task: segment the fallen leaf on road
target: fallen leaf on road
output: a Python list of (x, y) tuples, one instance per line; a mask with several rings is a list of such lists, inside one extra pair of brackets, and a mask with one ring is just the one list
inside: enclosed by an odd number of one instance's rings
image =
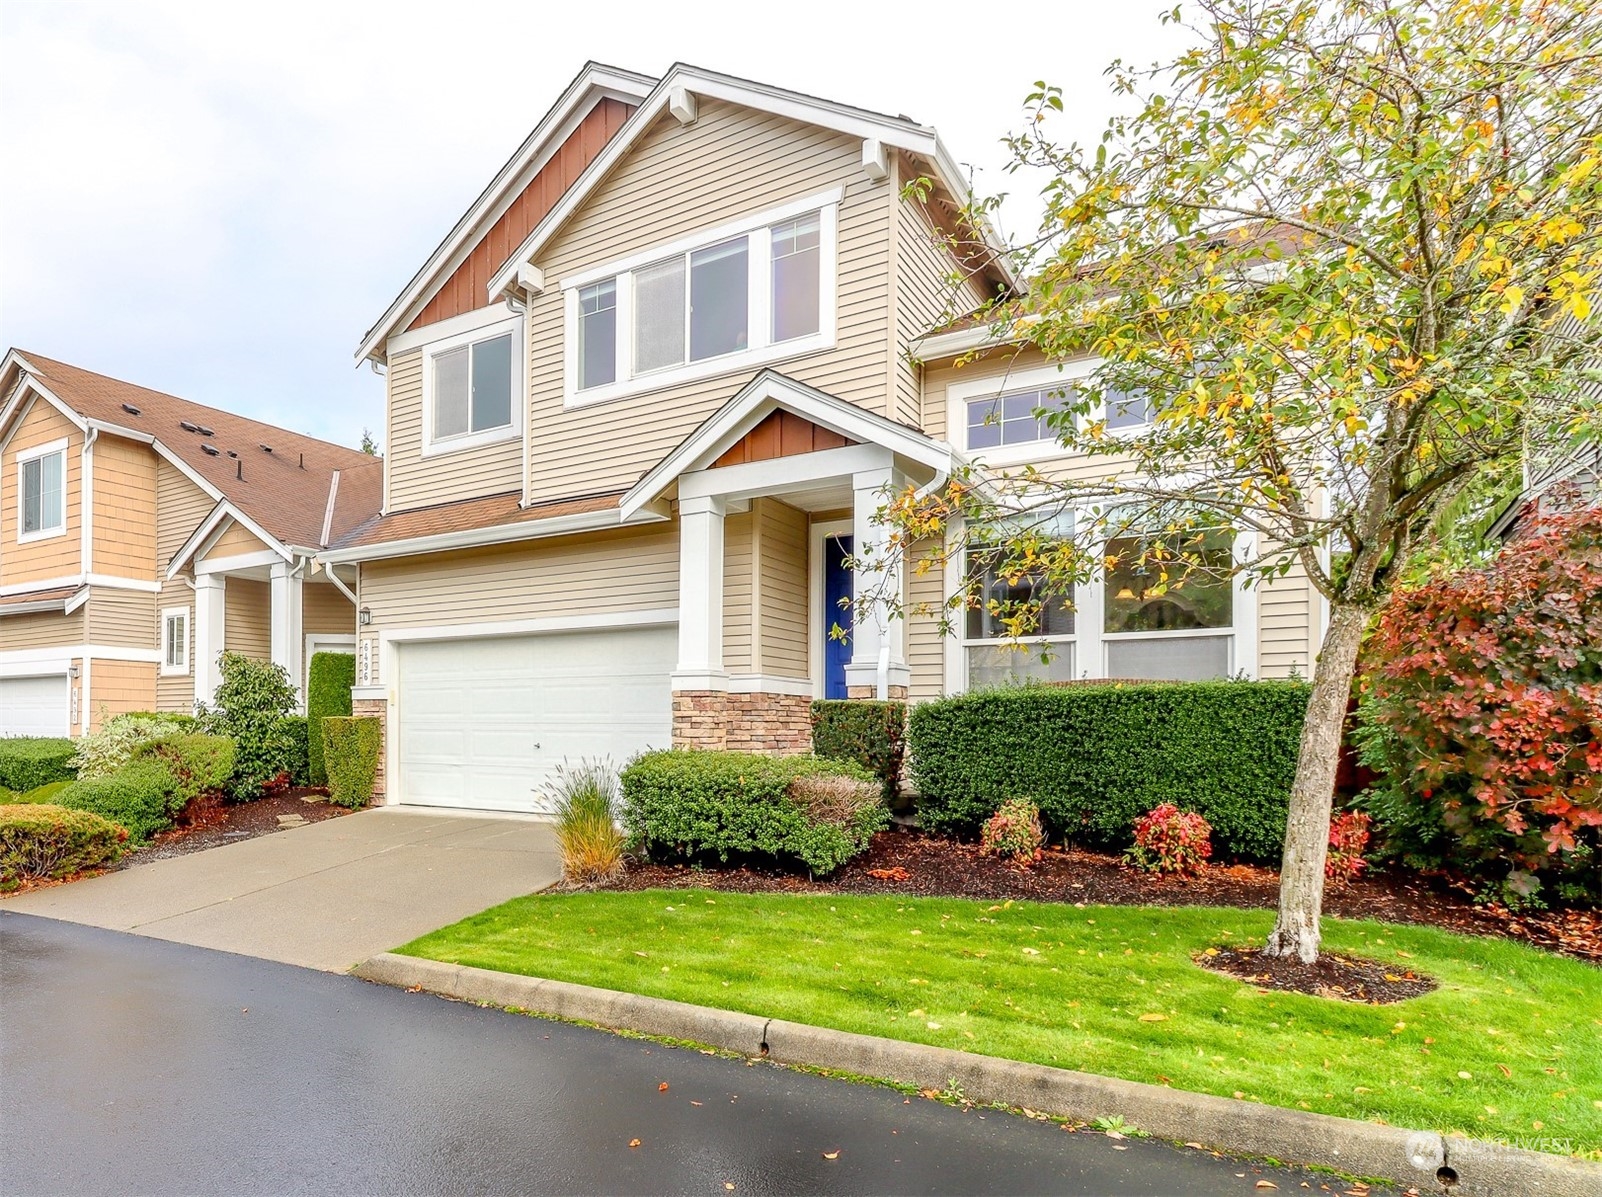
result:
[(636, 1148), (640, 1146), (642, 1141), (638, 1138), (635, 1138), (629, 1141), (629, 1148)]
[(834, 1160), (838, 1159), (841, 1153), (839, 1150), (831, 1152), (826, 1152), (822, 1153), (822, 1157), (827, 1160)]
[(703, 1103), (699, 1101), (692, 1100), (690, 1103), (692, 1106), (699, 1107), (703, 1105)]
[(669, 1088), (669, 1083), (664, 1081), (659, 1084), (658, 1089), (659, 1092), (666, 1092)]
[(1255, 1188), (1260, 1189), (1278, 1189), (1278, 1185), (1274, 1182), (1265, 1179), (1261, 1179), (1256, 1182)]
[(728, 1191), (731, 1191), (735, 1189), (735, 1185), (731, 1182), (725, 1182), (724, 1188)]

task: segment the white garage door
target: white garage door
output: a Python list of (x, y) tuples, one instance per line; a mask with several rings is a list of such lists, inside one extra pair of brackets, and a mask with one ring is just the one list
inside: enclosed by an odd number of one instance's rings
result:
[(66, 676), (60, 674), (51, 676), (17, 677), (0, 677), (0, 737), (25, 736), (42, 736), (63, 737), (69, 735), (69, 684)]
[(394, 788), (402, 803), (527, 812), (549, 809), (540, 789), (561, 763), (604, 757), (619, 765), (642, 749), (668, 747), (671, 741), (671, 670), (676, 657), (676, 629), (662, 627), (404, 644), (398, 646), (398, 783)]

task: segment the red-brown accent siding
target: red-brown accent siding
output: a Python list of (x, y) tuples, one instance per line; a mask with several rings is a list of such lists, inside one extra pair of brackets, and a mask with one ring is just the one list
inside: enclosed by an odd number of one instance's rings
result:
[(431, 298), (407, 329), (416, 328), (486, 306), (488, 281), (543, 218), (624, 123), (634, 108), (617, 100), (605, 97), (597, 104)]
[(839, 434), (816, 425), (800, 416), (781, 410), (769, 415), (715, 461), (714, 466), (725, 466), (773, 459), (816, 451), (844, 447), (857, 443)]

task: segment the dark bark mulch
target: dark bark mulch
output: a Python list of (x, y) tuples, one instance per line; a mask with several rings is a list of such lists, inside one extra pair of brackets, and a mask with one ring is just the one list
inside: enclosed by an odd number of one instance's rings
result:
[[(898, 829), (876, 834), (868, 850), (823, 881), (769, 866), (734, 863), (726, 867), (662, 865), (630, 860), (628, 872), (615, 888), (632, 889), (697, 886), (739, 892), (836, 893), (963, 897), (991, 900), (1020, 899), (1118, 905), (1193, 905), (1272, 908), (1278, 903), (1279, 877), (1275, 869), (1250, 865), (1211, 865), (1195, 879), (1161, 877), (1127, 867), (1118, 857), (1074, 848), (1048, 850), (1037, 864), (1025, 870), (980, 853), (977, 846)], [(1324, 912), (1338, 916), (1433, 926), (1458, 932), (1512, 938), (1602, 964), (1602, 914), (1591, 911), (1556, 911), (1515, 914), (1498, 905), (1475, 905), (1467, 886), (1413, 872), (1373, 872), (1356, 881), (1330, 881), (1326, 890)]]
[(1310, 966), (1298, 960), (1264, 956), (1260, 949), (1210, 949), (1194, 958), (1199, 965), (1268, 990), (1292, 991), (1331, 999), (1372, 1004), (1387, 1004), (1426, 994), (1437, 987), (1436, 981), (1410, 971), (1392, 972), (1379, 962), (1325, 952)]
[(320, 791), (304, 788), (295, 788), (246, 803), (226, 803), (214, 796), (203, 796), (187, 808), (174, 828), (157, 834), (147, 845), (126, 855), (110, 868), (114, 871), (159, 859), (182, 855), (283, 830), (278, 816), (298, 816), (310, 823), (350, 813), (344, 808), (330, 803)]

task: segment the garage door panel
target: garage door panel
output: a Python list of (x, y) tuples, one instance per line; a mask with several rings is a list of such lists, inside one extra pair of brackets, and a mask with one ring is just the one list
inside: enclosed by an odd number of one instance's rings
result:
[(64, 673), (42, 676), (0, 678), (0, 737), (37, 736), (66, 737), (69, 733), (69, 681)]
[(676, 653), (676, 632), (671, 626), (594, 632), (406, 644), (399, 646), (398, 796), (405, 803), (531, 811), (549, 807), (542, 790), (564, 762), (604, 756), (619, 765), (639, 751), (671, 742), (671, 671)]

